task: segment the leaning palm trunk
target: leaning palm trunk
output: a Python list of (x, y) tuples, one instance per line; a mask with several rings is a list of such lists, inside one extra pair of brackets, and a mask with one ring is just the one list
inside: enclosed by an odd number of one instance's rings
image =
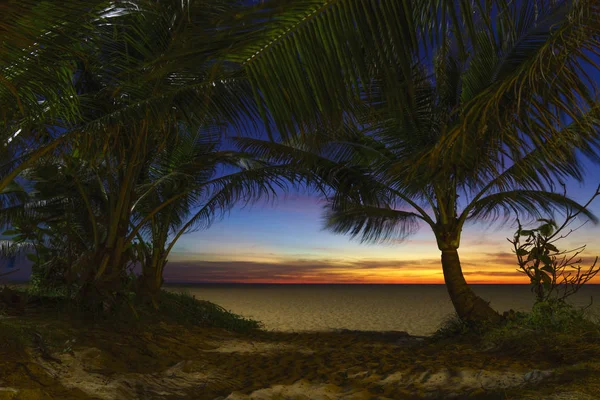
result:
[(445, 283), (451, 300), (456, 312), (461, 320), (466, 321), (496, 321), (500, 319), (500, 315), (490, 307), (489, 303), (477, 296), (469, 286), (466, 281), (463, 274), (457, 249), (455, 248), (447, 248), (442, 250), (441, 260)]
[(459, 318), (464, 321), (498, 321), (501, 317), (487, 302), (475, 294), (464, 278), (460, 261), (458, 250), (460, 244), (461, 228), (454, 226), (443, 225), (441, 230), (439, 223), (434, 230), (437, 240), (437, 245), (441, 252), (441, 260), (444, 279), (451, 301)]

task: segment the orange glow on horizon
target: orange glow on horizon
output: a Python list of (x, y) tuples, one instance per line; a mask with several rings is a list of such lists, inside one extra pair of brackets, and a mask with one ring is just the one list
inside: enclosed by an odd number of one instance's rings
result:
[[(221, 283), (244, 284), (422, 284), (444, 285), (444, 279), (439, 256), (430, 253), (421, 258), (411, 254), (403, 254), (406, 258), (393, 258), (388, 254), (378, 257), (363, 258), (348, 254), (324, 257), (317, 254), (294, 255), (258, 252), (212, 253), (208, 254), (178, 253), (168, 264), (164, 281), (172, 283)], [(514, 255), (507, 253), (465, 253), (461, 258), (463, 273), (468, 284), (530, 284), (527, 276), (517, 271)], [(591, 284), (600, 284), (600, 275), (589, 282)], [(584, 260), (583, 267), (588, 264)]]

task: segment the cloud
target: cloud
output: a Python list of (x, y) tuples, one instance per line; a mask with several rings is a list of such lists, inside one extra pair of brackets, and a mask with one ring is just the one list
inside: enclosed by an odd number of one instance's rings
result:
[(516, 257), (514, 253), (510, 252), (497, 252), (493, 253), (486, 253), (485, 255), (492, 258), (499, 259), (509, 259), (516, 260)]
[[(166, 281), (218, 282), (331, 283), (444, 283), (440, 259), (437, 251), (429, 253), (431, 257), (406, 259), (386, 258), (361, 258), (360, 256), (344, 257), (339, 250), (326, 254), (321, 253), (305, 254), (274, 254), (244, 253), (236, 260), (232, 260), (232, 255), (214, 254), (200, 254), (169, 262), (166, 273)], [(507, 251), (472, 254), (461, 252), (461, 262), (464, 274), (470, 283), (527, 283), (527, 278), (516, 270), (516, 259), (513, 253)]]
[(467, 276), (474, 275), (482, 276), (499, 277), (525, 277), (525, 275), (524, 274), (517, 271), (510, 272), (508, 271), (468, 271), (462, 273)]
[[(345, 257), (338, 252), (305, 254), (277, 254), (270, 252), (256, 252), (245, 251), (238, 253), (187, 253), (173, 254), (165, 270), (165, 280), (172, 283), (177, 282), (199, 283), (206, 282), (286, 283), (443, 283), (443, 274), (439, 257), (437, 251), (429, 253), (429, 257), (408, 259), (361, 257)], [(527, 278), (516, 270), (515, 256), (509, 252), (493, 252), (474, 255), (461, 255), (463, 272), (469, 283), (527, 283)], [(28, 276), (29, 268), (10, 278), (14, 279), (25, 278), (24, 271)]]
[(272, 282), (310, 281), (319, 282), (362, 282), (376, 280), (383, 282), (389, 279), (397, 279), (403, 276), (415, 278), (421, 276), (430, 277), (441, 271), (439, 260), (380, 260), (371, 260), (367, 259), (346, 261), (335, 259), (305, 259), (299, 258), (290, 260), (279, 260), (275, 262), (237, 261), (181, 261), (169, 262), (165, 271), (165, 280), (173, 282), (177, 281), (202, 282), (238, 282), (242, 281), (255, 282), (259, 281)]
[[(175, 282), (258, 282), (289, 283), (293, 282), (336, 283), (443, 283), (443, 274), (439, 258), (416, 260), (378, 259), (357, 259), (347, 260), (331, 258), (314, 259), (308, 258), (300, 258), (290, 259), (280, 258), (270, 262), (254, 261), (198, 260), (169, 262), (165, 274), (166, 281)], [(498, 278), (509, 278), (521, 275), (517, 272), (510, 271), (511, 266), (496, 262), (491, 263), (486, 259), (462, 261), (465, 276), (489, 278), (490, 281), (498, 281)]]

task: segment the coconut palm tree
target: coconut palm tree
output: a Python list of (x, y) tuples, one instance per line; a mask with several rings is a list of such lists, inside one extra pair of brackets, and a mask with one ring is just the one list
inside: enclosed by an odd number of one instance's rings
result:
[[(77, 58), (66, 52), (65, 61), (71, 68), (54, 71), (52, 62), (48, 64), (48, 74), (61, 72), (67, 77), (62, 81), (70, 90), (50, 86), (38, 76), (32, 76), (33, 81), (59, 91), (61, 97), (74, 98), (67, 108), (53, 97), (47, 98), (31, 84), (31, 96), (40, 98), (40, 109), (53, 111), (39, 118), (35, 112), (29, 113), (38, 125), (31, 135), (25, 133), (25, 122), (14, 112), (5, 118), (0, 137), (6, 139), (0, 151), (7, 154), (7, 161), (1, 171), (0, 188), (4, 188), (23, 171), (43, 159), (61, 166), (65, 158), (78, 158), (77, 165), (86, 167), (86, 177), (74, 174), (82, 179), (69, 187), (78, 193), (69, 192), (67, 198), (77, 199), (88, 236), (85, 259), (88, 265), (82, 297), (88, 292), (118, 292), (119, 281), (128, 262), (127, 250), (136, 234), (152, 216), (188, 193), (180, 192), (150, 210), (138, 225), (131, 226), (139, 194), (137, 190), (145, 184), (145, 166), (180, 136), (180, 125), (230, 127), (241, 131), (252, 130), (257, 112), (252, 100), (253, 95), (238, 66), (220, 57), (221, 52), (242, 37), (223, 34), (219, 21), (240, 7), (238, 1), (171, 1), (157, 2), (149, 0), (137, 2), (101, 2), (85, 5), (96, 13), (82, 13), (80, 22), (91, 27), (80, 35), (63, 37), (60, 30), (51, 31), (49, 43), (79, 42)], [(79, 21), (75, 13), (60, 9), (57, 13), (49, 14), (47, 23), (34, 32), (27, 31), (30, 37), (44, 36), (63, 16), (68, 27), (72, 18)], [(22, 60), (15, 55), (6, 66), (6, 70), (26, 72), (42, 61), (41, 57)], [(88, 183), (100, 192), (101, 200), (96, 203), (85, 190)], [(10, 85), (4, 81), (0, 98), (10, 100)], [(255, 188), (258, 177), (253, 181), (239, 184), (245, 189)], [(40, 11), (33, 3), (26, 3), (31, 7), (32, 19)], [(240, 198), (232, 188), (225, 200)], [(14, 75), (11, 82), (27, 81), (20, 75)], [(204, 165), (197, 168), (199, 174), (205, 173)], [(224, 184), (225, 180), (215, 180), (212, 185)], [(8, 31), (7, 35), (18, 31), (17, 26)], [(24, 51), (16, 42), (15, 52)]]
[[(131, 221), (137, 196), (136, 189), (143, 179), (144, 167), (151, 158), (179, 136), (179, 124), (200, 125), (242, 125), (255, 111), (247, 101), (251, 94), (249, 88), (237, 80), (235, 67), (215, 62), (218, 49), (218, 37), (212, 37), (215, 28), (213, 20), (228, 8), (220, 2), (149, 2), (125, 3), (110, 23), (98, 24), (86, 62), (78, 64), (75, 79), (81, 117), (77, 123), (60, 125), (60, 138), (71, 137), (61, 151), (68, 147), (89, 163), (90, 170), (97, 172), (99, 185), (105, 195), (102, 226), (106, 227), (106, 232), (93, 231), (94, 254), (90, 256), (87, 283), (82, 289), (82, 298), (104, 297), (104, 294), (118, 292), (122, 284), (122, 278), (128, 259), (126, 255), (131, 239)], [(86, 207), (90, 220), (96, 219), (90, 207)]]
[[(365, 242), (377, 243), (391, 241), (396, 243), (415, 233), (421, 226), (427, 226), (434, 233), (441, 256), (441, 264), (450, 298), (459, 317), (465, 320), (495, 320), (499, 315), (468, 286), (463, 274), (458, 252), (464, 227), (468, 222), (506, 220), (517, 215), (541, 218), (560, 210), (575, 209), (596, 223), (598, 219), (589, 211), (572, 199), (553, 191), (552, 177), (567, 177), (576, 170), (573, 159), (566, 153), (570, 145), (565, 144), (565, 154), (569, 160), (547, 168), (542, 161), (546, 147), (537, 147), (513, 158), (498, 149), (474, 142), (469, 154), (476, 158), (487, 158), (486, 164), (467, 159), (458, 163), (450, 158), (430, 172), (425, 164), (418, 174), (413, 170), (420, 157), (444, 139), (440, 129), (440, 111), (436, 104), (439, 99), (431, 82), (423, 81), (420, 88), (418, 120), (403, 120), (395, 114), (373, 131), (362, 127), (351, 134), (326, 135), (323, 131), (305, 136), (303, 140), (278, 143), (245, 138), (239, 139), (240, 147), (262, 158), (288, 164), (293, 170), (301, 171), (330, 188), (326, 213), (326, 227), (336, 233), (348, 234)], [(566, 137), (581, 129), (581, 124), (574, 123), (562, 129)], [(415, 123), (420, 123), (419, 134), (415, 134), (414, 127)], [(312, 138), (314, 143), (306, 145)]]
[[(449, 294), (458, 315), (465, 320), (498, 319), (498, 314), (468, 286), (463, 275), (458, 254), (462, 229), (467, 222), (500, 218), (507, 219), (516, 214), (537, 217), (567, 208), (582, 209), (575, 201), (553, 191), (555, 184), (568, 177), (582, 179), (581, 154), (597, 160), (600, 147), (600, 106), (593, 79), (586, 68), (592, 52), (598, 51), (598, 18), (600, 9), (595, 2), (536, 2), (504, 3), (506, 9), (492, 20), (479, 13), (458, 29), (457, 24), (430, 47), (424, 42), (421, 58), (412, 53), (410, 68), (391, 58), (384, 66), (370, 65), (369, 74), (351, 88), (357, 91), (358, 105), (347, 107), (341, 118), (333, 113), (338, 124), (276, 143), (240, 138), (242, 149), (263, 157), (301, 167), (328, 184), (332, 190), (326, 216), (328, 229), (358, 237), (365, 242), (404, 238), (424, 224), (432, 229), (442, 256), (442, 267)], [(253, 78), (267, 104), (278, 95), (273, 120), (286, 106), (286, 97), (303, 104), (299, 91), (316, 90), (315, 81), (299, 79), (314, 73), (301, 38), (289, 42), (270, 49), (273, 54), (258, 53), (256, 63), (262, 68), (271, 67), (282, 75), (290, 68), (305, 68), (294, 80), (284, 80), (280, 96), (257, 74)], [(271, 60), (294, 52), (298, 66), (277, 66)], [(330, 16), (325, 16), (310, 27), (302, 25), (294, 35), (317, 28)], [(321, 120), (330, 113), (325, 108), (317, 108), (318, 114), (312, 121)], [(363, 62), (339, 57), (340, 63), (348, 61), (347, 67)], [(340, 4), (331, 14), (340, 16), (344, 11)], [(338, 71), (348, 78), (350, 67)], [(315, 129), (313, 123), (296, 125)], [(307, 113), (297, 120), (313, 118)], [(581, 210), (589, 218), (596, 220), (589, 212)], [(386, 50), (393, 53), (396, 49), (391, 45)], [(388, 32), (394, 27), (385, 25)]]
[(212, 129), (186, 130), (149, 160), (143, 180), (136, 190), (138, 196), (133, 208), (132, 228), (127, 240), (137, 239), (135, 244), (142, 272), (138, 280), (140, 285), (140, 295), (145, 296), (155, 304), (163, 281), (163, 273), (169, 255), (182, 235), (198, 229), (208, 229), (215, 219), (221, 217), (236, 204), (246, 204), (257, 199), (276, 196), (278, 190), (284, 190), (291, 184), (297, 184), (298, 176), (286, 166), (274, 165), (254, 160), (250, 155), (232, 150), (223, 149), (223, 141), (219, 132)]

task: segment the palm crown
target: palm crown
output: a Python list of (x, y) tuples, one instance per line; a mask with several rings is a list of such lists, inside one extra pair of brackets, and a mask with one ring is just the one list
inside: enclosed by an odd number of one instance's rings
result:
[[(486, 28), (484, 21), (475, 19), (470, 41), (450, 34), (432, 47), (429, 59), (412, 56), (408, 74), (404, 65), (390, 59), (386, 66), (371, 66), (368, 84), (360, 88), (359, 102), (353, 104), (331, 129), (289, 139), (280, 144), (241, 139), (243, 148), (262, 156), (305, 168), (331, 187), (325, 225), (335, 232), (349, 234), (365, 241), (382, 241), (407, 237), (423, 224), (433, 229), (441, 255), (444, 274), (452, 300), (462, 319), (495, 318), (495, 313), (469, 289), (463, 277), (457, 251), (463, 226), (468, 221), (497, 219), (517, 214), (540, 218), (557, 210), (577, 209), (596, 222), (595, 217), (571, 199), (555, 192), (556, 186), (566, 177), (582, 178), (580, 151), (596, 160), (600, 142), (600, 109), (592, 80), (581, 71), (588, 57), (587, 48), (599, 45), (588, 15), (599, 11), (592, 6), (582, 18), (580, 8), (560, 2), (549, 4), (526, 2), (512, 16), (512, 26), (501, 15)], [(569, 65), (569, 71), (558, 69), (547, 79), (533, 71), (547, 71), (542, 62)], [(554, 46), (575, 48), (570, 54), (548, 55)], [(256, 78), (266, 97), (273, 94)], [(283, 47), (272, 52), (298, 51)], [(302, 85), (294, 82), (289, 91)], [(301, 52), (298, 63), (305, 62)]]

